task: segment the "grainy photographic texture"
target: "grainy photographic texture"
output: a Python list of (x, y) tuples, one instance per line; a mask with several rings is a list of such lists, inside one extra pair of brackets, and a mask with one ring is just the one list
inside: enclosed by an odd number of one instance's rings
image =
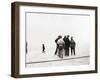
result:
[(97, 73), (97, 47), (97, 24), (98, 26), (97, 19), (97, 7), (95, 6), (85, 6), (73, 5), (53, 4), (35, 3), (23, 2), (15, 2), (11, 4), (12, 21), (11, 19), (12, 24), (11, 29), (11, 43), (12, 48), (11, 55), (11, 76), (16, 78), (23, 77), (31, 77), (46, 76), (63, 75), (76, 74), (93, 73)]
[[(38, 13), (30, 12), (26, 12), (26, 38), (27, 46), (26, 63), (26, 67), (41, 67), (54, 66), (71, 65), (85, 65), (89, 64), (90, 52), (89, 53), (90, 49), (90, 15), (88, 14), (70, 14), (64, 13), (66, 14), (60, 13), (55, 14), (49, 13), (41, 13), (43, 12)], [(59, 42), (63, 44), (62, 48), (63, 48), (61, 54), (59, 53), (59, 49), (56, 50), (57, 46)], [(71, 48), (71, 46), (73, 47), (74, 45), (70, 43), (74, 41), (75, 43), (75, 48), (76, 49)], [(55, 42), (55, 41), (57, 38), (61, 39)], [(68, 38), (67, 42), (66, 39), (65, 40), (63, 39), (66, 38), (68, 37)], [(59, 37), (60, 35), (62, 37), (60, 38)], [(74, 55), (74, 51), (75, 49), (75, 54)], [(70, 39), (74, 38), (73, 39), (73, 40)], [(64, 41), (64, 43), (62, 42), (63, 41)], [(69, 43), (68, 41), (69, 39)], [(61, 40), (62, 39), (62, 41)]]

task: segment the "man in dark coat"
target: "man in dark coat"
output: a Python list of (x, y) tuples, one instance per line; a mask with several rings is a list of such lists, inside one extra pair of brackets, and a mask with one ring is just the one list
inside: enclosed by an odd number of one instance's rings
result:
[(74, 40), (73, 41), (73, 37), (71, 37), (70, 45), (71, 51), (71, 55), (73, 55), (73, 52), (75, 56), (75, 48), (76, 44)]
[(55, 41), (56, 45), (56, 47), (55, 56), (57, 54), (58, 48), (59, 44), (58, 46), (57, 41), (61, 38), (63, 37), (60, 35), (59, 35)]
[(67, 35), (67, 38), (65, 35), (63, 39), (65, 43), (65, 48), (64, 46), (65, 52), (65, 56), (69, 56), (69, 50), (70, 44), (69, 35)]

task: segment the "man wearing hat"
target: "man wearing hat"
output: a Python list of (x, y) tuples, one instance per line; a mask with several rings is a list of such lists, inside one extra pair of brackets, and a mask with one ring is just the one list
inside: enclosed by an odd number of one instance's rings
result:
[(67, 38), (65, 35), (63, 39), (65, 43), (65, 48), (64, 46), (65, 52), (65, 56), (69, 56), (69, 50), (70, 44), (69, 35), (67, 35)]
[(75, 48), (76, 44), (72, 36), (71, 39), (70, 43), (71, 51), (71, 55), (73, 55), (74, 54), (75, 56)]

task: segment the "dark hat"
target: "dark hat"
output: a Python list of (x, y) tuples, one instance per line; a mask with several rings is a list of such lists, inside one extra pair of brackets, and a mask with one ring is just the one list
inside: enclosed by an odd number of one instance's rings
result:
[(62, 38), (61, 34), (60, 36), (59, 34), (58, 38)]
[(69, 35), (66, 36), (69, 37)]
[(73, 39), (73, 36), (70, 38)]

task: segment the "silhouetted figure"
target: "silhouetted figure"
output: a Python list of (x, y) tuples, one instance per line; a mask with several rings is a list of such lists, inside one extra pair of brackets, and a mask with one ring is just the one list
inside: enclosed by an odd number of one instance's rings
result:
[(65, 35), (63, 39), (65, 43), (65, 48), (64, 46), (65, 52), (65, 56), (69, 56), (69, 50), (70, 44), (69, 35), (67, 35), (67, 38)]
[(57, 41), (58, 47), (58, 54), (59, 58), (63, 58), (63, 55), (65, 51), (64, 48), (65, 43), (63, 39), (61, 38)]
[(45, 53), (45, 46), (46, 45), (42, 44), (42, 52)]
[(56, 45), (56, 47), (55, 56), (57, 54), (58, 48), (59, 44), (58, 46), (57, 41), (61, 38), (63, 37), (60, 35), (59, 35), (55, 41)]
[(71, 51), (71, 55), (73, 55), (73, 52), (75, 56), (75, 48), (76, 44), (74, 40), (73, 41), (73, 37), (71, 37), (70, 45)]
[(28, 43), (26, 41), (26, 55), (28, 51), (27, 49)]

